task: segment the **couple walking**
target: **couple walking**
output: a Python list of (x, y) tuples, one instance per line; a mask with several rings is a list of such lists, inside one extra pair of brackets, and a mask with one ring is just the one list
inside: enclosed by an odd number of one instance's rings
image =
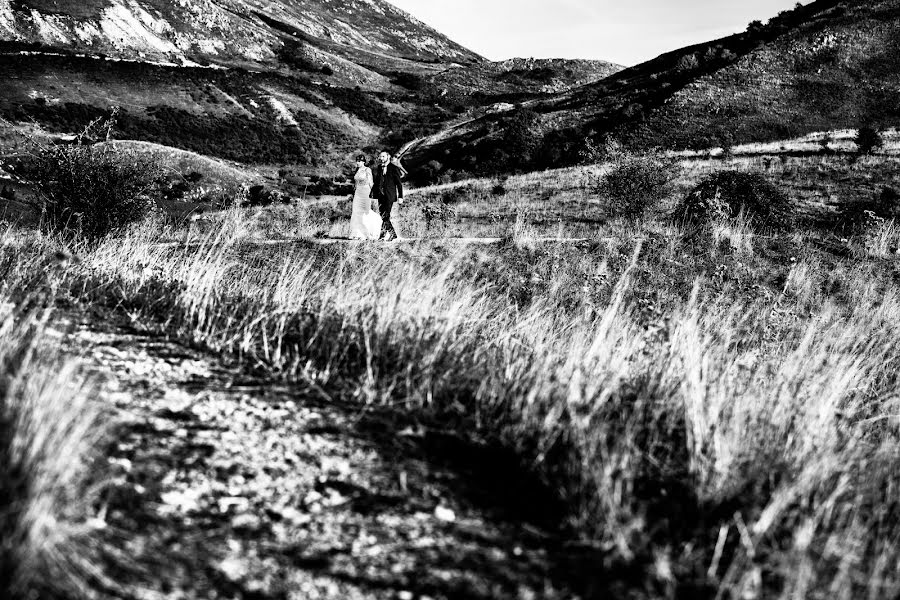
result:
[[(392, 159), (389, 153), (383, 151), (379, 156), (374, 171), (366, 166), (366, 156), (357, 157), (357, 170), (354, 176), (355, 188), (350, 226), (352, 239), (378, 240), (391, 241), (399, 238), (391, 218), (391, 212), (395, 203), (403, 204), (403, 193), (402, 178), (407, 174), (397, 159)], [(371, 210), (371, 199), (378, 200), (378, 214)]]

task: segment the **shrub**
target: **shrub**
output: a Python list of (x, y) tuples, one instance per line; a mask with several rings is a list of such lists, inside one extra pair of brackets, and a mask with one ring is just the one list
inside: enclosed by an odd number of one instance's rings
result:
[(456, 217), (456, 211), (445, 202), (433, 203), (423, 203), (421, 206), (421, 212), (424, 222), (426, 231), (431, 231), (438, 224), (443, 228), (452, 220)]
[(692, 53), (683, 56), (678, 60), (677, 69), (682, 72), (692, 71), (700, 67), (700, 63), (696, 53)]
[(247, 188), (247, 202), (249, 205), (264, 206), (275, 204), (288, 203), (290, 200), (289, 196), (281, 190), (262, 185), (254, 185)]
[(579, 164), (588, 165), (617, 160), (623, 156), (623, 151), (620, 143), (614, 138), (605, 135), (601, 140), (596, 141), (590, 137), (585, 137), (582, 143), (582, 147), (579, 151)]
[(541, 139), (537, 130), (538, 114), (529, 108), (520, 108), (509, 117), (504, 120), (502, 142), (504, 147), (518, 167), (523, 167), (530, 163), (533, 158), (534, 152), (538, 149)]
[(471, 184), (459, 186), (449, 189), (442, 194), (441, 201), (445, 204), (449, 205), (458, 203), (471, 198), (475, 190)]
[(844, 233), (855, 234), (867, 232), (887, 221), (900, 219), (900, 194), (891, 187), (884, 187), (877, 196), (848, 203), (842, 206), (837, 216), (837, 228)]
[(29, 201), (41, 216), (42, 228), (52, 232), (78, 235), (90, 241), (95, 241), (144, 218), (152, 206), (151, 193), (161, 175), (161, 170), (155, 162), (132, 151), (127, 151), (106, 143), (92, 143), (88, 141), (104, 128), (111, 129), (112, 121), (95, 121), (79, 136), (74, 144), (49, 144), (34, 142), (32, 152), (24, 164), (25, 176), (35, 187), (36, 197)]
[(615, 159), (610, 171), (602, 177), (597, 187), (597, 192), (606, 199), (616, 215), (630, 218), (641, 217), (647, 210), (656, 206), (671, 193), (674, 180), (677, 174), (677, 170), (673, 162), (657, 156), (645, 156), (641, 157), (624, 155)]
[(707, 223), (733, 218), (742, 214), (750, 225), (756, 227), (767, 226), (777, 228), (789, 227), (793, 221), (793, 211), (788, 196), (761, 174), (732, 171), (723, 171), (707, 177), (686, 197), (676, 211), (676, 218), (684, 222)]
[(855, 139), (858, 149), (858, 153), (867, 155), (870, 154), (875, 150), (883, 147), (884, 143), (881, 133), (873, 126), (869, 124), (864, 124), (859, 129)]

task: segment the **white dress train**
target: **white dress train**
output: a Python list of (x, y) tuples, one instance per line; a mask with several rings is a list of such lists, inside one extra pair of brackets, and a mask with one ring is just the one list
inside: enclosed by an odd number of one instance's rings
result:
[(361, 167), (354, 176), (355, 187), (350, 224), (350, 239), (377, 240), (380, 234), (382, 223), (380, 215), (371, 208), (372, 202), (370, 195), (373, 183), (373, 173), (368, 167)]

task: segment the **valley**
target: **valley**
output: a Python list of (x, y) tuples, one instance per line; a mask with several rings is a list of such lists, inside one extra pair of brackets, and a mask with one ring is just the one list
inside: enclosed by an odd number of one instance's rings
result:
[[(70, 599), (444, 600), (881, 599), (900, 595), (900, 453), (900, 342), (900, 115), (894, 41), (900, 28), (899, 0), (817, 0), (748, 26), (744, 33), (684, 48), (629, 67), (604, 61), (520, 58), (491, 62), (382, 0), (89, 0), (0, 0), (0, 597)], [(352, 241), (354, 158), (387, 149), (403, 155), (405, 200), (394, 207), (397, 241)]]

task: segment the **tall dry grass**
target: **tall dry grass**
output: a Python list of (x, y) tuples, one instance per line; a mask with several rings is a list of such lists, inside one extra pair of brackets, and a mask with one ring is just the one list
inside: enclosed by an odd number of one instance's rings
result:
[(97, 546), (91, 535), (98, 522), (93, 519), (97, 471), (94, 465), (104, 433), (92, 388), (76, 363), (59, 355), (58, 337), (48, 325), (50, 309), (45, 307), (47, 291), (37, 279), (44, 269), (53, 269), (52, 263), (44, 259), (48, 248), (31, 244), (8, 231), (1, 235), (0, 273), (4, 275), (0, 291), (0, 598), (92, 597), (91, 583), (104, 580), (97, 563)]
[[(152, 231), (112, 240), (84, 257), (85, 269), (100, 281), (115, 282), (116, 301), (196, 342), (233, 355), (275, 377), (312, 381), (331, 394), (453, 417), (518, 452), (524, 469), (537, 472), (564, 502), (570, 534), (590, 540), (615, 564), (628, 564), (641, 574), (630, 583), (658, 595), (696, 594), (708, 597), (883, 597), (900, 593), (898, 505), (892, 494), (900, 481), (897, 458), (897, 380), (900, 298), (893, 283), (871, 267), (848, 261), (836, 268), (816, 261), (814, 247), (801, 248), (795, 263), (773, 264), (739, 224), (716, 228), (706, 246), (685, 246), (670, 229), (664, 242), (645, 248), (625, 242), (598, 248), (576, 260), (568, 251), (504, 247), (499, 252), (519, 253), (526, 272), (546, 263), (552, 282), (533, 272), (530, 281), (539, 291), (524, 302), (472, 276), (471, 252), (420, 260), (379, 247), (355, 246), (325, 257), (303, 246), (286, 253), (260, 253), (242, 245), (239, 223), (208, 234), (196, 248), (176, 249), (155, 245)], [(737, 260), (754, 263), (756, 271), (728, 276), (709, 273), (686, 286), (672, 279), (700, 265)], [(766, 270), (781, 269), (785, 278), (765, 294), (747, 295), (740, 278), (763, 281)], [(652, 239), (658, 232), (634, 224), (640, 237)], [(825, 293), (839, 279), (844, 294)]]

